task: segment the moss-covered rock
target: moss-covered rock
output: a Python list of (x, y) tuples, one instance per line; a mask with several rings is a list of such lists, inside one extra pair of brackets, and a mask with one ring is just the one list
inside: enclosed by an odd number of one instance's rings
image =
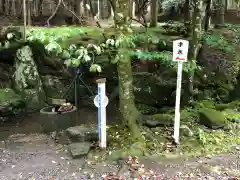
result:
[(201, 101), (197, 101), (192, 103), (192, 104), (194, 107), (194, 109), (200, 109), (204, 108), (215, 109), (215, 102), (211, 100), (203, 100)]
[(13, 82), (14, 90), (18, 91), (24, 99), (24, 100), (27, 104), (28, 109), (35, 109), (40, 107), (44, 105), (45, 95), (40, 77), (38, 71), (38, 69), (34, 61), (32, 52), (30, 47), (29, 46), (25, 46), (23, 47), (17, 51), (16, 56), (14, 67), (15, 67), (15, 71), (13, 77)]
[(0, 111), (1, 117), (4, 117), (0, 119), (4, 121), (8, 120), (8, 118), (3, 118), (5, 117), (17, 114), (22, 111), (25, 107), (25, 104), (23, 100), (20, 95), (16, 94), (12, 89), (7, 88), (5, 89), (0, 89)]
[(139, 111), (143, 114), (145, 115), (154, 114), (158, 112), (160, 110), (158, 108), (151, 106), (150, 106), (143, 104), (136, 103), (136, 106)]
[(174, 120), (174, 116), (169, 114), (155, 114), (151, 116), (142, 116), (141, 123), (151, 128), (156, 127), (169, 126), (173, 125)]
[(208, 128), (215, 129), (222, 128), (226, 126), (227, 125), (227, 121), (223, 113), (214, 109), (204, 108), (203, 108), (199, 110), (200, 118), (200, 124), (207, 126)]
[[(215, 98), (219, 100), (228, 100), (231, 93), (234, 89), (234, 85), (236, 84), (240, 67), (240, 63), (239, 58), (240, 58), (239, 47), (239, 42), (236, 41), (236, 37), (239, 37), (239, 31), (234, 28), (230, 28), (226, 29), (220, 29), (222, 30), (214, 29), (212, 33), (205, 36), (205, 41), (201, 49), (198, 57), (198, 61), (199, 65), (203, 66), (201, 74), (195, 76), (195, 80), (200, 78), (200, 82), (203, 82), (198, 85), (198, 89), (205, 90), (206, 88), (208, 92), (210, 89), (213, 93), (211, 98)], [(233, 94), (238, 93), (235, 90)]]
[(135, 98), (136, 102), (152, 106), (156, 106), (160, 107), (166, 105), (170, 105), (170, 106), (175, 104), (174, 92), (176, 88), (176, 79), (169, 80), (165, 80), (158, 76), (151, 73), (143, 72), (141, 73), (135, 73), (134, 76), (134, 90)]
[(181, 118), (181, 122), (190, 122), (188, 123), (193, 122), (197, 122), (199, 119), (199, 112), (198, 114), (197, 110), (188, 108), (181, 110), (180, 115), (181, 115), (180, 120)]
[(234, 101), (233, 101), (229, 103), (217, 104), (216, 103), (216, 107), (215, 105), (216, 109), (221, 111), (226, 109), (230, 109), (239, 111), (240, 109), (240, 101), (238, 100)]

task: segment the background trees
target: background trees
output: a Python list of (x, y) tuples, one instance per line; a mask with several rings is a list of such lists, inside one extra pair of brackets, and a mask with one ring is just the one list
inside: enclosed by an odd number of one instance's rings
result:
[[(129, 7), (129, 16), (135, 16), (139, 19), (143, 20), (143, 16), (148, 22), (151, 22), (151, 26), (155, 26), (157, 21), (160, 20), (163, 12), (168, 12), (167, 16), (174, 16), (178, 18), (180, 17), (179, 14), (185, 14), (185, 16), (191, 12), (191, 7), (186, 5), (192, 2), (191, 1), (163, 0), (132, 0), (128, 1)], [(64, 2), (66, 6), (65, 8), (61, 3), (56, 14), (55, 21), (52, 21), (52, 24), (59, 23), (57, 24), (72, 23), (77, 22), (76, 18), (71, 12), (73, 12), (84, 21), (89, 18), (92, 18), (87, 10), (85, 5), (91, 3), (93, 7), (92, 12), (100, 19), (108, 19), (113, 15), (112, 11), (115, 0), (101, 0), (103, 1), (95, 0), (73, 0)], [(52, 15), (56, 8), (59, 3), (59, 0), (26, 0), (27, 4), (28, 14), (34, 20), (39, 20), (40, 17), (44, 17), (46, 18)], [(239, 9), (239, 2), (236, 0), (215, 0), (203, 2), (210, 5), (212, 12), (216, 12), (217, 16), (216, 23), (224, 23), (224, 13), (227, 13), (228, 8), (229, 9), (235, 8)], [(22, 1), (12, 0), (0, 0), (0, 14), (7, 16), (12, 16), (20, 18), (22, 17), (23, 5)], [(40, 22), (44, 24), (46, 22)], [(30, 24), (30, 17), (29, 22)]]

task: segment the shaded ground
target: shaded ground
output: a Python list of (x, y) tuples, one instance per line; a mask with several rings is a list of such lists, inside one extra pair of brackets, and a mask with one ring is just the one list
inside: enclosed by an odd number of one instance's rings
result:
[[(2, 140), (6, 139), (9, 135), (16, 134), (21, 133), (19, 134), (36, 133), (41, 133), (40, 125), (41, 123), (40, 122), (47, 116), (44, 116), (39, 113), (34, 113), (36, 114), (32, 114), (24, 115), (23, 117), (19, 117), (15, 118), (14, 116), (14, 120), (11, 122), (3, 124), (0, 124), (0, 140)], [(97, 120), (98, 118), (97, 113), (97, 108), (93, 107), (92, 108), (88, 107), (80, 107), (80, 108), (76, 114), (75, 123), (75, 125), (90, 124), (97, 124)], [(107, 119), (108, 119), (107, 123), (109, 124), (113, 124), (117, 122), (119, 122), (118, 115), (118, 111), (116, 107), (116, 103), (110, 103), (107, 107)], [(68, 127), (63, 128), (67, 130)], [(56, 131), (53, 128), (52, 131)], [(51, 118), (49, 115), (48, 119)]]
[[(51, 139), (48, 136), (36, 134), (24, 135), (19, 134), (12, 136), (5, 141), (1, 141), (0, 158), (0, 180), (15, 180), (24, 179), (28, 180), (32, 179), (39, 180), (55, 180), (90, 179), (101, 180), (103, 175), (110, 172), (114, 173), (118, 171), (119, 167), (115, 163), (111, 162), (100, 163), (94, 162), (90, 162), (84, 159), (72, 159), (67, 150), (67, 146), (55, 145)], [(195, 180), (199, 179), (218, 179), (220, 180), (229, 179), (229, 177), (240, 176), (240, 161), (238, 148), (234, 148), (235, 153), (221, 155), (214, 157), (206, 157), (191, 159), (178, 158), (176, 159), (169, 159), (164, 158), (160, 159), (156, 158), (149, 159), (151, 158), (141, 160), (140, 162), (145, 164), (145, 169), (149, 168), (157, 172), (159, 180), (168, 179), (186, 180), (189, 179)], [(130, 180), (128, 171), (122, 170), (121, 174), (125, 180)]]

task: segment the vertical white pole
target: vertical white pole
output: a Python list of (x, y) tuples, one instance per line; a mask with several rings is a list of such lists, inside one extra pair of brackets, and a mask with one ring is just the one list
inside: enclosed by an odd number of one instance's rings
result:
[(132, 8), (132, 17), (135, 18), (135, 9), (136, 5), (135, 1), (133, 1)]
[(181, 91), (182, 75), (183, 62), (178, 62), (177, 80), (176, 96), (175, 113), (174, 130), (174, 138), (176, 143), (179, 144), (179, 136), (180, 120), (180, 107)]
[(104, 101), (106, 96), (106, 84), (105, 86), (106, 79), (101, 79), (97, 81), (98, 83), (98, 124), (99, 142), (99, 146), (104, 149), (105, 147), (106, 149), (106, 106)]
[(98, 11), (97, 16), (98, 14), (98, 19), (100, 19), (100, 1), (99, 0), (97, 1), (98, 7)]
[(26, 0), (23, 0), (23, 15), (24, 21), (23, 34), (24, 41), (26, 41), (26, 33), (27, 19), (26, 5)]

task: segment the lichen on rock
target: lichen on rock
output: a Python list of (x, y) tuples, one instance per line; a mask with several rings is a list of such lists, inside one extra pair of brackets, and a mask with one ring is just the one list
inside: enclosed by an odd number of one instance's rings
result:
[(28, 108), (33, 109), (35, 109), (41, 107), (44, 103), (45, 98), (45, 94), (43, 89), (41, 80), (38, 71), (37, 67), (34, 61), (32, 52), (30, 47), (29, 46), (25, 46), (20, 49), (17, 50), (14, 67), (15, 67), (15, 71), (13, 75), (13, 81), (14, 89), (19, 92), (27, 103)]

